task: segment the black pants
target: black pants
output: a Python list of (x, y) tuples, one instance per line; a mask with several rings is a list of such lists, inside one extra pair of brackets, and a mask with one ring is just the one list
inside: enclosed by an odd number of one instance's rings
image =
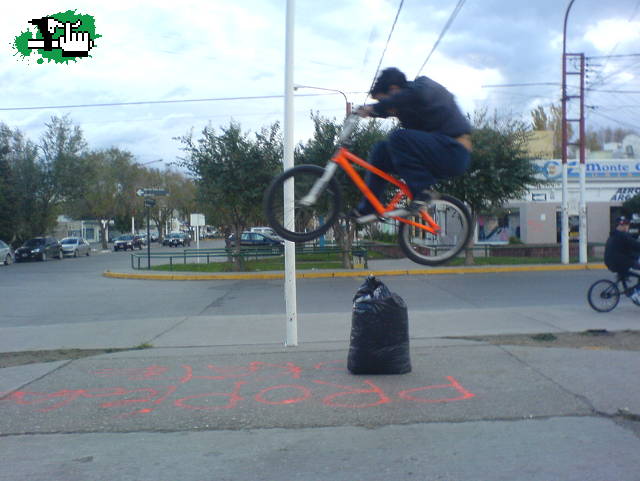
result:
[[(413, 195), (425, 189), (441, 180), (461, 175), (466, 171), (470, 163), (470, 153), (465, 147), (454, 139), (443, 134), (405, 129), (400, 129), (390, 134), (387, 140), (377, 143), (372, 150), (368, 159), (371, 164), (384, 171), (401, 177), (407, 184)], [(377, 197), (381, 198), (387, 183), (384, 179), (370, 172), (366, 173), (365, 182)], [(358, 206), (358, 210), (363, 214), (373, 213), (374, 209), (364, 197)]]

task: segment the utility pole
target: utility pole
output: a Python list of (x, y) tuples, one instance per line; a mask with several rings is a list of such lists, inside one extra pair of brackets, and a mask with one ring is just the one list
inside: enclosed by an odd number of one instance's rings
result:
[[(568, 181), (564, 179), (564, 171), (568, 171), (567, 166), (567, 150), (570, 145), (578, 148), (580, 192), (579, 203), (579, 263), (587, 263), (587, 223), (586, 200), (586, 168), (585, 127), (585, 95), (584, 91), (585, 81), (585, 54), (565, 53), (563, 59), (563, 97), (562, 101), (563, 119), (562, 125), (563, 135), (563, 204), (568, 204), (568, 199), (565, 198)], [(564, 231), (565, 226), (563, 217), (563, 233), (562, 237), (563, 257), (562, 263), (568, 263), (569, 254), (568, 223), (569, 208), (563, 205), (563, 216), (567, 216), (567, 232), (566, 237)], [(571, 76), (578, 76), (578, 87), (579, 91), (577, 95), (567, 95), (566, 90), (567, 79)], [(579, 113), (578, 117), (569, 118), (567, 113), (568, 109), (568, 101), (579, 100)], [(568, 135), (569, 126), (571, 122), (578, 124), (578, 139), (574, 142), (569, 142)], [(566, 247), (566, 262), (564, 256)]]

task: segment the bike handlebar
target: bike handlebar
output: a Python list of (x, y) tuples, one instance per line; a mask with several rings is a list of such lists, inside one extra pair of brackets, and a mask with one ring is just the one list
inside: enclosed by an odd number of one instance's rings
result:
[(340, 145), (344, 144), (349, 138), (357, 126), (360, 120), (360, 116), (354, 113), (350, 113), (346, 118), (342, 130), (340, 134), (339, 141)]

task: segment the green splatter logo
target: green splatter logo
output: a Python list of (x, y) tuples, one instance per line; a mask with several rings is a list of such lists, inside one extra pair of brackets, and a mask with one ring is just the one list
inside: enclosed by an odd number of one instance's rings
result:
[(12, 45), (16, 56), (23, 60), (35, 59), (39, 65), (45, 62), (66, 63), (84, 58), (91, 57), (89, 53), (95, 46), (95, 39), (102, 37), (96, 34), (94, 18), (89, 15), (76, 13), (74, 9), (33, 19), (28, 22), (31, 27), (16, 36)]

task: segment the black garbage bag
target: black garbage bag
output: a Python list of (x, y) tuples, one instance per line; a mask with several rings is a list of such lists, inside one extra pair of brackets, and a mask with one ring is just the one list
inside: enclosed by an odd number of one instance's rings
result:
[(411, 367), (409, 347), (408, 316), (407, 306), (401, 297), (389, 290), (385, 284), (379, 281), (374, 276), (369, 276), (354, 297), (350, 343), (348, 358), (348, 370), (353, 374), (403, 374), (411, 371)]

